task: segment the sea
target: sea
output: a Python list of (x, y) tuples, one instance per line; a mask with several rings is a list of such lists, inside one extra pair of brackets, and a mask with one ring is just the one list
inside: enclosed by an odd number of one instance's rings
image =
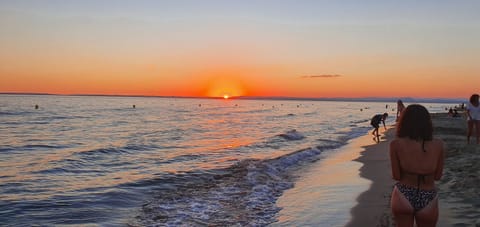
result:
[[(310, 173), (304, 172), (307, 167), (323, 161), (357, 137), (367, 135), (371, 131), (370, 120), (373, 115), (385, 112), (390, 114), (387, 125), (395, 123), (395, 102), (326, 101), (310, 100), (225, 99), (96, 96), (26, 95), (0, 95), (0, 225), (5, 226), (239, 226), (300, 225), (309, 221), (287, 219), (305, 206), (294, 209), (289, 213), (278, 201), (283, 195), (297, 187), (299, 177)], [(425, 103), (430, 112), (440, 112), (455, 104)], [(325, 223), (341, 226), (345, 221), (336, 222), (337, 217), (333, 215)], [(329, 197), (315, 203), (335, 203), (334, 191)], [(322, 176), (316, 176), (315, 181), (322, 181)]]

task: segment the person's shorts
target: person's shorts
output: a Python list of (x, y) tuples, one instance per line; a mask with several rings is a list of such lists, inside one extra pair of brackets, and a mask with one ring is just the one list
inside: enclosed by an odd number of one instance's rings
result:
[(379, 128), (379, 124), (377, 124), (373, 122), (370, 124), (375, 128)]

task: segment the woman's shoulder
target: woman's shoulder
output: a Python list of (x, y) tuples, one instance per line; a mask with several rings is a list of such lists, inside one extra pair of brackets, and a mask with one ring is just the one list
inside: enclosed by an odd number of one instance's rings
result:
[(390, 143), (390, 146), (393, 147), (398, 147), (405, 146), (402, 144), (405, 144), (405, 138), (401, 138), (397, 137), (398, 138), (394, 138)]
[(466, 108), (467, 110), (471, 110), (480, 109), (480, 105), (476, 105), (476, 106), (472, 103), (471, 102), (467, 102)]
[[(410, 142), (413, 140), (406, 138), (398, 138), (398, 137), (394, 139), (390, 142), (391, 147), (392, 146), (407, 146), (412, 143)], [(435, 146), (444, 147), (444, 142), (442, 139), (436, 138), (434, 138), (430, 141), (429, 142)]]
[(399, 137), (395, 138), (389, 142), (391, 143), (389, 144), (396, 144), (400, 143), (401, 139), (402, 138), (397, 138)]
[(445, 144), (443, 140), (437, 138), (433, 138), (435, 139), (432, 139), (432, 142), (435, 147), (439, 149), (438, 150), (444, 151), (445, 147)]
[(441, 139), (437, 138), (433, 138), (432, 141), (432, 143), (440, 145), (444, 146), (442, 145), (444, 145), (444, 141)]

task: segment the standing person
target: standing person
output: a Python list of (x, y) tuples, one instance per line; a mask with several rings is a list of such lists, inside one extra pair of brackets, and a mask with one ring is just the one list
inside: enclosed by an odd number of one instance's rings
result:
[(480, 114), (479, 95), (477, 94), (473, 94), (470, 98), (469, 103), (467, 103), (466, 111), (467, 115), (468, 128), (467, 135), (467, 143), (470, 143), (470, 136), (472, 135), (473, 129), (474, 128), (475, 128), (476, 136), (476, 140), (477, 144), (480, 144)]
[(373, 132), (372, 130), (372, 135), (374, 135), (374, 140), (378, 142), (377, 143), (381, 140), (379, 138), (380, 136), (378, 131), (379, 129), (380, 123), (382, 122), (385, 129), (386, 130), (385, 120), (388, 116), (388, 114), (386, 113), (382, 114), (378, 114), (373, 116), (370, 123), (374, 128)]
[(398, 122), (399, 119), (401, 115), (405, 108), (405, 105), (404, 105), (402, 100), (399, 99), (397, 102), (397, 106), (396, 121)]
[(397, 226), (402, 227), (404, 226), (413, 227), (415, 222), (418, 227), (427, 226), (435, 226), (439, 216), (438, 209), (438, 197), (434, 181), (439, 180), (442, 175), (444, 163), (444, 144), (442, 140), (433, 138), (433, 128), (430, 115), (426, 108), (417, 104), (407, 106), (398, 123), (396, 134), (397, 138), (390, 143), (390, 156), (393, 180), (397, 180), (391, 196), (391, 209)]

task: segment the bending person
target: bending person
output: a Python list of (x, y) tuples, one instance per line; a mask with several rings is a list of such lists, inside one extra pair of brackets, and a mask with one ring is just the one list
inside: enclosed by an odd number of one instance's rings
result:
[(386, 113), (383, 114), (378, 114), (372, 117), (370, 124), (374, 127), (374, 131), (373, 129), (372, 134), (374, 137), (373, 139), (378, 143), (380, 138), (379, 132), (378, 132), (381, 121), (386, 131), (386, 128), (385, 121), (388, 116), (388, 114)]
[(442, 175), (444, 163), (444, 144), (442, 140), (433, 138), (433, 128), (430, 115), (426, 108), (420, 105), (415, 104), (408, 106), (402, 114), (397, 127), (396, 138), (390, 144), (390, 158), (393, 178), (397, 181), (391, 195), (391, 209), (396, 222), (397, 226), (401, 227), (406, 226), (411, 227), (416, 223), (418, 227), (429, 226), (435, 226), (438, 219), (438, 197), (434, 181), (439, 180)]

